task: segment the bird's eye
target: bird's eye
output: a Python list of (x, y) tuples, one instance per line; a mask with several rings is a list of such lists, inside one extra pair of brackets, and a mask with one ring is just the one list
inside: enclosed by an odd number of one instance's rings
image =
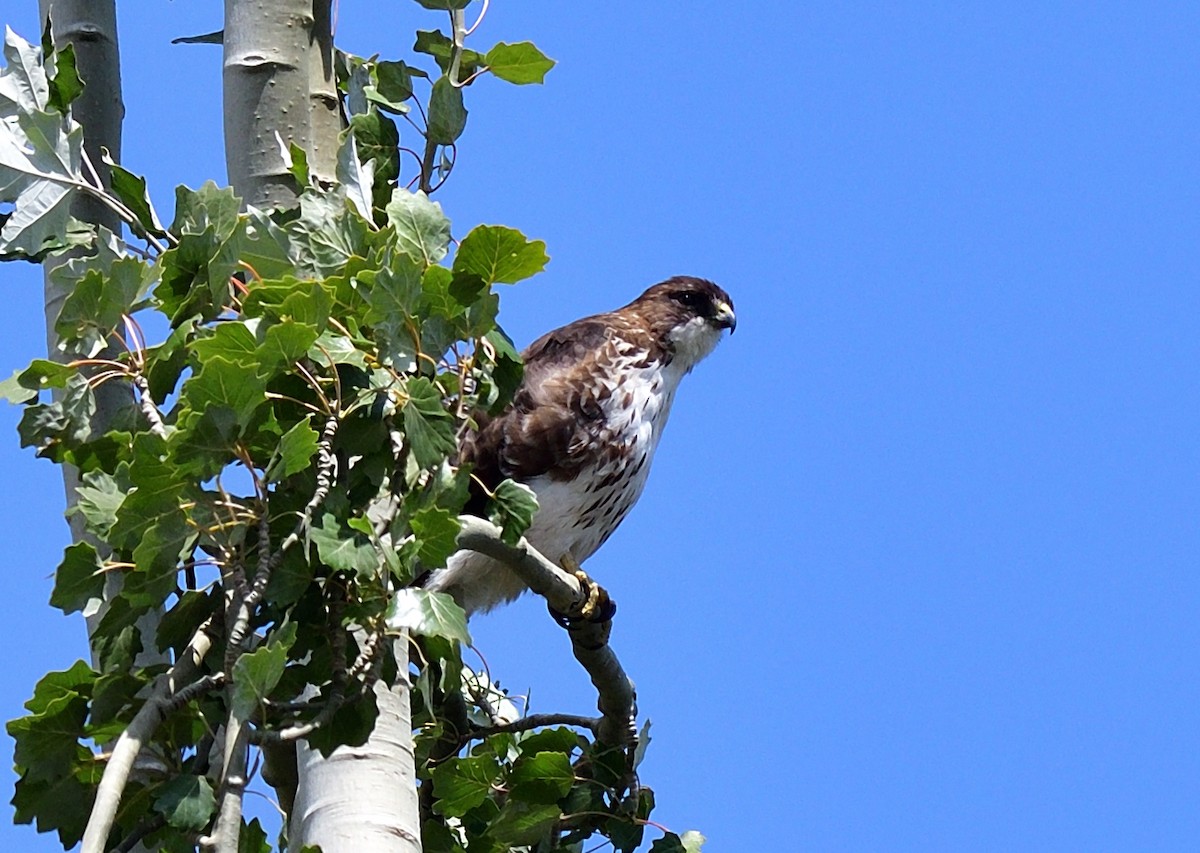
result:
[(689, 290), (680, 290), (670, 294), (672, 299), (693, 310), (698, 310), (704, 305), (704, 299), (703, 295), (695, 291)]

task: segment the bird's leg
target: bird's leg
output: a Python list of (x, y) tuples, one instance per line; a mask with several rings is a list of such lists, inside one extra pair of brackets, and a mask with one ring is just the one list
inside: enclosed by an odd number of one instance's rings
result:
[(557, 622), (565, 628), (570, 628), (572, 624), (581, 618), (589, 622), (600, 623), (611, 620), (616, 611), (616, 606), (605, 589), (595, 582), (584, 572), (579, 563), (571, 553), (567, 552), (560, 557), (559, 564), (563, 569), (573, 574), (579, 581), (586, 594), (585, 601), (579, 609), (579, 617), (561, 613), (550, 608), (552, 614)]

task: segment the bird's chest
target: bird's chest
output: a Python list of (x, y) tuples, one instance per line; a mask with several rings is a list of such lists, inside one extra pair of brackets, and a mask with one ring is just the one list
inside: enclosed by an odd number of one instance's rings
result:
[(581, 562), (599, 548), (631, 510), (643, 491), (655, 452), (670, 411), (678, 381), (670, 372), (653, 367), (620, 371), (600, 406), (601, 415), (582, 441), (589, 442), (589, 462), (569, 482), (546, 482), (535, 485), (540, 508), (529, 538), (541, 549), (549, 548), (551, 558), (556, 559), (568, 551)]

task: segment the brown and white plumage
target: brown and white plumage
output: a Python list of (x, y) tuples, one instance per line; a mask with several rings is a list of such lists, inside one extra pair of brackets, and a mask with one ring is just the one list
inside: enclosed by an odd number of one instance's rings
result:
[[(482, 422), (460, 447), (460, 463), (472, 465), (475, 475), (490, 489), (507, 477), (528, 485), (538, 497), (539, 509), (525, 537), (543, 554), (556, 562), (566, 557), (582, 563), (602, 545), (629, 512), (641, 494), (680, 380), (717, 345), (724, 330), (735, 328), (731, 298), (714, 283), (691, 277), (675, 277), (652, 287), (624, 308), (574, 321), (539, 338), (523, 354), (525, 375), (511, 405), (498, 416)], [(446, 568), (432, 572), (426, 587), (451, 593), (468, 612), (486, 610), (518, 596), (526, 587), (506, 567), (482, 555), (464, 551), (451, 556)]]

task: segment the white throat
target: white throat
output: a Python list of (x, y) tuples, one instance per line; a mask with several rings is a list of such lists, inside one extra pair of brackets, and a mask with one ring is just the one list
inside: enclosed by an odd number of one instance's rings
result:
[(703, 318), (695, 317), (683, 325), (671, 331), (668, 337), (674, 351), (674, 358), (672, 365), (684, 374), (688, 373), (702, 360), (713, 351), (722, 338), (722, 331)]

